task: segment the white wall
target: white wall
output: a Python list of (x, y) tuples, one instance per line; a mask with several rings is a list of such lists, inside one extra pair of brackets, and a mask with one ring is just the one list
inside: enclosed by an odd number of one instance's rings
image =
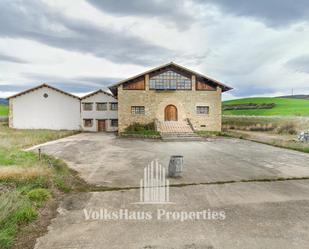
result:
[[(58, 130), (62, 129), (69, 130), (80, 130), (80, 100), (64, 94), (47, 87), (43, 87), (31, 92), (10, 99), (12, 106), (12, 119), (11, 126), (12, 128), (27, 129), (49, 129)], [(45, 93), (49, 94), (47, 98), (43, 96)]]
[[(96, 94), (88, 97), (84, 99), (82, 99), (81, 104), (81, 121), (82, 129), (86, 131), (93, 131), (93, 132), (97, 131), (97, 120), (100, 119), (105, 119), (106, 121), (106, 130), (109, 131), (114, 131), (118, 130), (118, 127), (111, 127), (110, 119), (118, 119), (118, 111), (114, 111), (110, 110), (110, 104), (108, 103), (115, 102), (119, 102), (115, 98), (111, 96), (101, 92), (100, 92)], [(107, 111), (97, 111), (96, 108), (96, 104), (97, 102), (101, 103), (103, 102), (107, 102)], [(83, 103), (93, 103), (93, 107), (92, 111), (84, 111), (83, 108)], [(93, 126), (91, 127), (84, 127), (84, 119), (93, 119)]]

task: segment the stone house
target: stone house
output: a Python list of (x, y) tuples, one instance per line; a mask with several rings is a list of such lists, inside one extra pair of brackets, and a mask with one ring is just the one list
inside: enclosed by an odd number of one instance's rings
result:
[(128, 125), (135, 123), (146, 123), (155, 122), (158, 129), (172, 132), (194, 130), (217, 131), (221, 131), (221, 94), (232, 89), (232, 88), (206, 76), (171, 62), (122, 81), (108, 88), (118, 100), (118, 132), (123, 132)]

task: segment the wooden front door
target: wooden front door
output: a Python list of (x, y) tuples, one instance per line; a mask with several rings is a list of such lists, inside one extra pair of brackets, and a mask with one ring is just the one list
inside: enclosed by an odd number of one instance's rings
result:
[(165, 112), (165, 121), (177, 121), (178, 119), (177, 114), (177, 110), (176, 106), (172, 105), (168, 105), (167, 107), (166, 105)]
[(98, 123), (97, 128), (98, 132), (101, 132), (106, 130), (106, 125), (105, 120), (97, 120)]

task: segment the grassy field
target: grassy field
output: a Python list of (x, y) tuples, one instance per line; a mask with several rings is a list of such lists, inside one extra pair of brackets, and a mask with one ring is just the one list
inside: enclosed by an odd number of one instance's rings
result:
[(281, 116), (249, 116), (225, 115), (222, 119), (222, 125), (225, 135), (246, 139), (276, 146), (295, 150), (304, 152), (309, 153), (309, 143), (302, 143), (297, 141), (297, 136), (301, 131), (305, 131), (309, 130), (309, 117)]
[(251, 116), (229, 115), (224, 115), (222, 118), (222, 125), (223, 129), (231, 129), (253, 131), (268, 131), (272, 130), (275, 132), (278, 128), (289, 125), (294, 127), (297, 132), (303, 131), (309, 129), (309, 117), (281, 116)]
[(252, 103), (253, 104), (261, 104), (274, 103), (275, 107), (271, 109), (259, 109), (237, 110), (227, 110), (223, 111), (223, 115), (231, 115), (264, 116), (309, 116), (309, 100), (296, 99), (280, 98), (245, 98), (241, 99), (226, 101), (223, 102), (223, 106), (230, 105), (240, 105)]
[[(74, 134), (70, 131), (28, 130), (17, 130), (9, 129), (6, 124), (0, 123), (0, 248), (9, 248), (13, 245), (17, 235), (27, 224), (33, 221), (39, 216), (40, 210), (55, 193), (60, 191), (64, 192), (70, 190), (75, 178), (71, 172), (62, 161), (43, 155), (40, 160), (36, 153), (23, 151), (22, 149), (33, 145)], [(27, 231), (27, 236), (30, 236)]]
[(1, 105), (0, 103), (0, 116), (8, 116), (9, 109), (7, 105)]

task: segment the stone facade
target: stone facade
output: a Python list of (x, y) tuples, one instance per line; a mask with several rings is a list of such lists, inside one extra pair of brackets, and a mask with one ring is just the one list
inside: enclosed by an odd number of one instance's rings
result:
[[(217, 86), (216, 90), (202, 91), (196, 90), (195, 85), (196, 80), (195, 75), (192, 75), (192, 90), (186, 90), (164, 91), (149, 90), (149, 75), (145, 74), (145, 90), (124, 90), (121, 84), (118, 87), (118, 126), (119, 132), (123, 132), (127, 126), (135, 122), (142, 123), (147, 123), (152, 122), (156, 119), (160, 121), (164, 121), (165, 107), (169, 105), (173, 105), (176, 106), (178, 113), (178, 120), (183, 121), (188, 118), (191, 122), (195, 130), (221, 131), (221, 88)], [(131, 106), (145, 106), (145, 115), (137, 115), (131, 114)], [(197, 114), (196, 107), (199, 106), (209, 106), (209, 114)]]

